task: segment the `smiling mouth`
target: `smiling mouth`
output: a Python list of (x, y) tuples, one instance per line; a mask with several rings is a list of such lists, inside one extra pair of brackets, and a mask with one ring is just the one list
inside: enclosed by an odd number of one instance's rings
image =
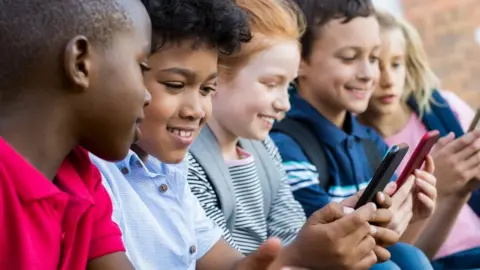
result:
[(188, 139), (192, 137), (194, 132), (195, 131), (188, 130), (184, 130), (176, 128), (168, 128), (167, 126), (167, 131), (183, 138)]

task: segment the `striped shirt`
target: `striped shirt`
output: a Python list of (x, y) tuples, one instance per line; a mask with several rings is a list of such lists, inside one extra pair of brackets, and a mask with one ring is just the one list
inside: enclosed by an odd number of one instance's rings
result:
[(299, 203), (294, 199), (287, 181), (280, 156), (277, 149), (269, 137), (264, 144), (282, 174), (282, 183), (267, 215), (264, 211), (263, 195), (253, 156), (240, 149), (239, 152), (243, 159), (227, 162), (235, 194), (236, 202), (235, 208), (236, 212), (234, 228), (233, 232), (227, 229), (225, 217), (219, 206), (219, 202), (214, 189), (203, 169), (193, 156), (188, 153), (189, 168), (188, 179), (192, 192), (196, 195), (207, 214), (223, 231), (224, 238), (235, 248), (245, 254), (253, 253), (268, 237), (275, 236), (280, 238), (284, 244), (290, 243), (296, 236), (298, 232), (305, 222), (305, 215)]

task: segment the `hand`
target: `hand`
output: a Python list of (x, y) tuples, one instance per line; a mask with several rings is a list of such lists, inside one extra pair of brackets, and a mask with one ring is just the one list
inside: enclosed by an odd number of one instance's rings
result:
[[(396, 191), (396, 182), (390, 182), (385, 189), (384, 192), (378, 192), (376, 195), (376, 204), (378, 207), (376, 214), (370, 221), (371, 225), (377, 226), (377, 232), (374, 237), (376, 241), (376, 246), (373, 252), (376, 254), (378, 261), (384, 262), (390, 259), (390, 253), (384, 248), (399, 242), (399, 236), (397, 232), (386, 227), (392, 219), (392, 213), (389, 209), (392, 204), (392, 200), (390, 196)], [(347, 207), (354, 207), (365, 190), (362, 190), (341, 202), (341, 204)]]
[(293, 270), (309, 270), (305, 268), (300, 268), (288, 266), (289, 267), (282, 266), (280, 261), (277, 259), (282, 247), (281, 241), (277, 237), (269, 239), (263, 244), (253, 253), (242, 260), (235, 268), (235, 270)]
[(466, 190), (467, 183), (475, 177), (480, 177), (480, 130), (476, 130), (454, 140), (453, 134), (449, 134), (438, 141), (431, 153), (436, 166), (435, 175), (437, 179), (437, 187), (438, 197), (445, 197), (459, 193), (469, 194), (473, 190)]
[(316, 269), (369, 269), (378, 261), (374, 251), (376, 244), (373, 237), (377, 232), (377, 227), (369, 225), (369, 221), (375, 218), (377, 208), (372, 202), (354, 211), (339, 204), (335, 203), (330, 203), (325, 207), (314, 213), (307, 221), (295, 240), (288, 246), (284, 248), (282, 259), (285, 265), (292, 265)]
[(418, 170), (414, 172), (416, 177), (412, 197), (413, 195), (413, 214), (411, 222), (412, 223), (422, 220), (428, 219), (434, 211), (436, 202), (437, 192), (435, 185), (436, 185), (436, 179), (433, 174), (434, 170), (434, 165), (433, 160), (431, 156), (427, 156), (425, 166), (423, 170)]
[(392, 198), (392, 205), (389, 210), (393, 213), (393, 217), (391, 221), (388, 225), (388, 228), (395, 231), (401, 236), (407, 228), (410, 223), (411, 219), (413, 215), (413, 200), (411, 192), (414, 182), (415, 178), (412, 174), (407, 180), (395, 193)]

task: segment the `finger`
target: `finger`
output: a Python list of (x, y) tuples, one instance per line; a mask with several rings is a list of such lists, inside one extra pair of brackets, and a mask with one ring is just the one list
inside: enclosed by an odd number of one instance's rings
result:
[(377, 209), (376, 205), (373, 203), (369, 203), (356, 210), (351, 214), (347, 215), (340, 219), (334, 222), (334, 226), (336, 226), (340, 231), (341, 237), (344, 237), (353, 233), (357, 233), (357, 242), (361, 240), (363, 237), (362, 235), (368, 234), (372, 229), (368, 222), (368, 221), (372, 219)]
[(368, 235), (364, 237), (363, 237), (359, 243), (354, 246), (352, 244), (353, 251), (352, 256), (352, 260), (360, 261), (358, 260), (360, 260), (372, 252), (376, 245), (376, 242), (373, 236)]
[(477, 138), (474, 140), (460, 151), (453, 156), (452, 158), (455, 160), (462, 161), (466, 159), (479, 152), (480, 150), (480, 138)]
[(424, 181), (428, 184), (432, 186), (436, 186), (437, 179), (436, 178), (431, 172), (428, 172), (424, 170), (415, 170), (414, 175), (415, 173), (416, 179), (420, 179)]
[(379, 225), (377, 226), (382, 226), (382, 224), (386, 224), (385, 225), (389, 224), (393, 217), (393, 213), (389, 210), (387, 209), (378, 209), (370, 222), (372, 224)]
[(412, 213), (413, 199), (411, 194), (408, 194), (407, 198), (394, 212), (392, 209), (393, 215), (393, 216), (392, 220), (388, 226), (388, 228), (389, 228), (396, 231), (397, 232), (401, 233), (405, 223), (409, 223), (412, 216)]
[(392, 199), (392, 211), (399, 208), (402, 203), (406, 200), (408, 196), (411, 192), (411, 190), (414, 184), (414, 179), (415, 179), (414, 175), (411, 175), (407, 180), (397, 191), (393, 196)]
[(480, 152), (477, 151), (477, 152), (468, 157), (461, 165), (460, 168), (462, 170), (469, 170), (473, 168), (477, 168), (480, 163)]
[(425, 160), (425, 164), (424, 171), (429, 172), (427, 173), (433, 174), (435, 170), (435, 164), (433, 159), (431, 155), (427, 155), (426, 159)]
[(244, 263), (238, 268), (244, 270), (260, 270), (267, 269), (272, 263), (281, 251), (282, 246), (281, 241), (277, 238), (270, 238), (264, 243), (253, 253), (247, 257), (248, 259), (244, 261)]
[(377, 226), (377, 231), (374, 238), (375, 238), (377, 245), (384, 246), (384, 247), (392, 245), (398, 242), (400, 238), (400, 236), (398, 232), (394, 230), (386, 228), (378, 227)]
[(444, 147), (442, 151), (453, 154), (458, 153), (466, 148), (472, 144), (476, 139), (480, 137), (480, 130), (476, 130), (476, 131), (471, 132), (461, 137), (456, 139), (452, 142), (448, 144)]
[(433, 200), (435, 200), (437, 196), (437, 190), (435, 186), (425, 180), (424, 180), (420, 178), (416, 178), (416, 182), (417, 192), (419, 194), (423, 194), (432, 199)]
[(372, 250), (363, 258), (361, 259), (355, 268), (356, 269), (369, 269), (374, 265), (377, 263), (377, 257), (373, 250)]
[(397, 186), (396, 182), (389, 182), (386, 187), (385, 186), (384, 192), (386, 195), (391, 196), (394, 194), (397, 189)]
[(357, 192), (353, 195), (345, 199), (340, 203), (343, 205), (349, 207), (354, 208), (357, 203), (359, 199), (362, 195), (364, 191), (364, 189)]
[(435, 200), (428, 196), (422, 193), (417, 194), (417, 196), (418, 200), (428, 209), (431, 214), (435, 208)]
[(314, 213), (308, 220), (308, 222), (314, 224), (312, 225), (319, 224), (327, 224), (335, 221), (341, 218), (345, 215), (345, 211), (346, 211), (345, 207), (337, 203), (333, 202), (327, 205)]
[(392, 204), (392, 198), (384, 193), (385, 192), (378, 192), (376, 196), (376, 203), (379, 208), (383, 208), (388, 209)]
[(449, 144), (455, 140), (455, 134), (452, 132), (450, 132), (450, 133), (443, 137), (439, 139), (432, 150), (432, 152), (438, 152), (442, 150), (445, 146)]
[(384, 247), (380, 246), (377, 245), (373, 250), (375, 254), (377, 257), (377, 261), (380, 262), (385, 262), (389, 260), (390, 260), (391, 256), (390, 252), (386, 249)]

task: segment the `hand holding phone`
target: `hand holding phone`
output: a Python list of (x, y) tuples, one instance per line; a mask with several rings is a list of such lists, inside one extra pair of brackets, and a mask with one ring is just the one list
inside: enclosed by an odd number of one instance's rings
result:
[(409, 160), (404, 169), (399, 177), (396, 182), (397, 184), (397, 190), (405, 183), (409, 176), (413, 174), (415, 170), (420, 169), (422, 166), (428, 154), (429, 154), (433, 147), (440, 138), (440, 133), (436, 130), (432, 130), (434, 131), (427, 132), (422, 138), (418, 144)]
[(399, 145), (395, 145), (390, 148), (377, 170), (375, 172), (370, 183), (367, 187), (358, 201), (355, 207), (357, 209), (362, 206), (370, 202), (375, 202), (375, 198), (377, 193), (384, 190), (386, 186), (390, 181), (398, 167), (408, 151), (409, 147), (405, 144), (401, 144)]

